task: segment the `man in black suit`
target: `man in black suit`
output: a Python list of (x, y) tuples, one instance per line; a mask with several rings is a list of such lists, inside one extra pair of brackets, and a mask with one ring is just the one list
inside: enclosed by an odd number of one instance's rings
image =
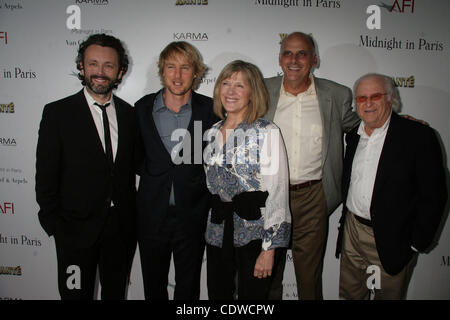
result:
[(362, 120), (361, 124), (346, 136), (347, 146), (344, 163), (343, 180), (344, 209), (340, 227), (336, 255), (342, 254), (341, 259), (339, 297), (343, 299), (368, 299), (371, 292), (375, 299), (404, 299), (417, 252), (425, 252), (431, 245), (442, 216), (447, 197), (445, 174), (441, 149), (434, 130), (423, 124), (400, 117), (391, 108), (396, 105), (395, 93), (392, 81), (389, 77), (377, 74), (369, 74), (362, 77), (355, 83), (354, 90), (357, 113)]
[(201, 266), (204, 252), (204, 235), (209, 204), (209, 193), (207, 189), (202, 160), (202, 151), (206, 144), (202, 140), (204, 131), (208, 129), (218, 120), (213, 112), (213, 100), (195, 92), (206, 69), (197, 50), (187, 42), (172, 42), (161, 52), (158, 65), (161, 82), (164, 88), (157, 92), (145, 96), (135, 103), (141, 135), (145, 151), (145, 163), (142, 169), (137, 198), (138, 220), (138, 237), (145, 295), (146, 299), (168, 299), (168, 276), (171, 258), (173, 253), (175, 270), (175, 285), (174, 299), (199, 299)]
[(80, 45), (76, 62), (84, 89), (73, 95), (45, 105), (39, 131), (36, 166), (36, 198), (40, 207), (39, 216), (40, 223), (49, 236), (54, 236), (57, 250), (59, 291), (62, 299), (93, 299), (97, 267), (102, 288), (101, 299), (124, 299), (132, 261), (136, 247), (135, 204), (135, 175), (139, 154), (139, 136), (133, 108), (127, 103), (112, 94), (113, 89), (117, 88), (128, 68), (128, 57), (120, 40), (106, 34), (94, 34)]

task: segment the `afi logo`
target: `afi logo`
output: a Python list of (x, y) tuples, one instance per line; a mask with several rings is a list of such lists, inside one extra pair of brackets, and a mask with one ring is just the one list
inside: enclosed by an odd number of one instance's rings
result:
[(14, 203), (12, 202), (2, 202), (4, 203), (0, 203), (0, 210), (2, 214), (13, 214), (15, 213), (14, 208)]
[[(405, 8), (410, 7), (411, 9), (411, 13), (414, 13), (414, 0), (395, 0), (394, 4), (393, 5), (389, 11), (391, 12), (393, 11), (397, 11), (397, 8), (399, 12), (402, 13), (405, 11)], [(401, 6), (400, 4), (401, 2)]]
[(7, 32), (1, 31), (0, 32), (0, 39), (4, 39), (5, 44), (8, 44)]

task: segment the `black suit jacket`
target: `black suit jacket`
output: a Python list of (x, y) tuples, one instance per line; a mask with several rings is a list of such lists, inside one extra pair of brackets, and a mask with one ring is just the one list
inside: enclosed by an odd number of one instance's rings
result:
[[(413, 255), (412, 246), (422, 253), (431, 245), (442, 216), (447, 198), (445, 175), (441, 150), (437, 137), (433, 129), (418, 122), (405, 119), (393, 112), (379, 162), (372, 197), (370, 212), (377, 249), (383, 268), (390, 274), (394, 275), (400, 272), (409, 261)], [(344, 163), (343, 182), (343, 189), (344, 209), (340, 224), (336, 255), (338, 256), (340, 252), (346, 212), (345, 205), (350, 184), (353, 159), (360, 137), (357, 133), (358, 126), (346, 136), (347, 146)]]
[[(143, 144), (145, 151), (145, 160), (141, 172), (137, 198), (138, 220), (138, 236), (146, 237), (156, 233), (164, 219), (168, 210), (171, 186), (173, 182), (176, 207), (181, 212), (179, 216), (186, 230), (200, 236), (204, 232), (209, 205), (210, 194), (207, 188), (202, 158), (202, 153), (207, 143), (203, 140), (203, 133), (219, 120), (213, 113), (213, 102), (211, 98), (192, 92), (192, 116), (187, 129), (191, 138), (191, 146), (183, 151), (190, 151), (190, 163), (175, 164), (172, 160), (161, 139), (155, 124), (153, 117), (154, 100), (159, 92), (142, 97), (135, 105)], [(194, 133), (196, 121), (198, 127), (201, 122), (201, 129)]]
[(36, 197), (40, 207), (39, 219), (44, 230), (50, 235), (55, 235), (67, 244), (79, 247), (86, 247), (92, 245), (98, 237), (104, 225), (111, 199), (119, 215), (121, 230), (120, 236), (131, 243), (136, 241), (135, 212), (135, 175), (139, 154), (138, 132), (134, 110), (129, 104), (114, 95), (118, 127), (118, 146), (113, 171), (109, 170), (106, 155), (82, 89), (76, 94), (46, 105), (44, 109), (39, 131), (36, 166)]

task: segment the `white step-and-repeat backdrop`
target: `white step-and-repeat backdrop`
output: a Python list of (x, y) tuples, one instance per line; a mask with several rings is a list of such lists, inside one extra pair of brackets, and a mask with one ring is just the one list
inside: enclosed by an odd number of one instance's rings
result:
[[(113, 35), (124, 41), (131, 57), (130, 69), (116, 94), (132, 104), (144, 95), (161, 88), (157, 72), (157, 61), (160, 51), (171, 41), (184, 40), (196, 45), (210, 69), (198, 91), (211, 97), (215, 80), (224, 65), (238, 58), (258, 65), (266, 78), (281, 73), (278, 61), (279, 44), (284, 35), (297, 30), (312, 34), (317, 41), (320, 63), (314, 75), (331, 79), (351, 87), (359, 76), (370, 71), (390, 75), (397, 83), (403, 104), (403, 112), (425, 120), (438, 131), (446, 154), (450, 148), (450, 0), (168, 0), (57, 0), (0, 0), (0, 299), (58, 299), (56, 257), (53, 238), (48, 238), (39, 225), (34, 190), (35, 156), (38, 128), (44, 104), (77, 92), (81, 87), (77, 74), (75, 59), (78, 44), (90, 34), (99, 32)], [(420, 255), (408, 292), (408, 299), (450, 299), (450, 224), (445, 223), (437, 245), (431, 253)], [(339, 262), (334, 256), (338, 219), (341, 213), (339, 208), (330, 218), (330, 228), (323, 275), (324, 298), (338, 299)], [(137, 251), (134, 262), (128, 299), (143, 299), (143, 291), (139, 255)], [(290, 252), (284, 282), (284, 299), (297, 299), (296, 286)], [(201, 299), (207, 299), (206, 273), (203, 267)], [(173, 293), (173, 269), (171, 269), (169, 291)], [(446, 156), (447, 167), (450, 162)]]

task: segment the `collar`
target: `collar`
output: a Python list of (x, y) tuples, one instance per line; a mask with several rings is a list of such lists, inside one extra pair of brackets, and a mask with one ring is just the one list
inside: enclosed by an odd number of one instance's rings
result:
[[(316, 95), (316, 92), (314, 78), (311, 72), (309, 75), (310, 83), (311, 81), (310, 85), (307, 90), (297, 95), (298, 96), (302, 95), (303, 96), (309, 96)], [(295, 96), (291, 94), (284, 89), (284, 84), (283, 86), (284, 80), (284, 75), (283, 75), (281, 88), (280, 92), (280, 96), (283, 95), (293, 97)]]
[[(166, 89), (165, 88), (161, 90), (160, 90), (158, 94), (156, 95), (154, 103), (154, 107), (153, 112), (161, 112), (165, 110), (169, 110), (166, 106), (163, 97), (163, 93), (164, 93)], [(191, 94), (186, 104), (182, 106), (181, 105), (180, 112), (191, 109), (192, 107), (192, 98), (193, 92), (191, 92)]]
[(389, 126), (392, 115), (392, 109), (391, 112), (388, 118), (385, 122), (380, 128), (376, 128), (369, 137), (365, 130), (365, 125), (364, 121), (361, 121), (357, 132), (360, 137), (363, 138), (369, 139), (372, 136), (377, 136), (385, 133), (387, 130)]

